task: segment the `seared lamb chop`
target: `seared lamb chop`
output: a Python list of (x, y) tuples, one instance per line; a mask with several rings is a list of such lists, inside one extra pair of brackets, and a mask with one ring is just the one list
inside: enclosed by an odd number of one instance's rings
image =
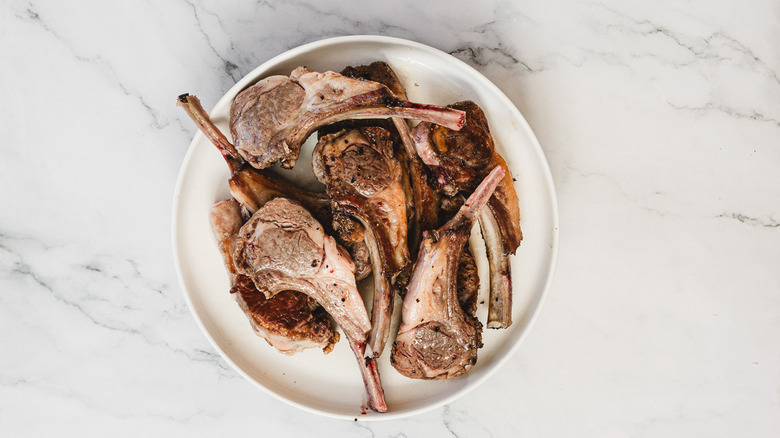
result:
[(472, 194), (454, 217), (438, 230), (423, 232), (423, 239), (404, 301), (402, 319), (392, 351), (391, 362), (398, 371), (407, 377), (425, 379), (444, 379), (456, 377), (466, 372), (477, 361), (477, 350), (481, 345), (481, 326), (478, 320), (465, 314), (458, 300), (457, 281), (458, 262), (474, 221), (505, 174), (503, 166), (496, 166)]
[(257, 288), (250, 278), (237, 272), (233, 258), (234, 242), (243, 223), (240, 204), (232, 199), (215, 203), (210, 212), (212, 230), (216, 238), (231, 280), (231, 292), (248, 318), (256, 334), (282, 353), (291, 354), (313, 347), (321, 348), (327, 355), (339, 340), (339, 335), (326, 311), (305, 294), (292, 291), (283, 291), (269, 298)]
[(401, 169), (393, 154), (393, 145), (389, 131), (379, 127), (365, 127), (357, 129), (350, 129), (321, 136), (314, 150), (313, 166), (315, 177), (326, 185), (326, 189), (336, 211), (340, 210), (356, 218), (364, 225), (373, 268), (375, 286), (372, 313), (372, 327), (370, 343), (375, 358), (382, 352), (388, 335), (392, 313), (394, 292), (390, 286), (391, 279), (408, 263), (406, 200), (401, 182)]
[[(284, 197), (294, 199), (304, 205), (321, 224), (329, 224), (333, 223), (330, 207), (330, 201), (324, 193), (316, 193), (301, 189), (283, 181), (269, 172), (264, 172), (253, 168), (246, 163), (223, 133), (213, 124), (197, 97), (185, 93), (178, 97), (177, 102), (197, 125), (200, 130), (220, 151), (230, 170), (229, 184), (231, 195), (251, 214), (271, 199), (278, 197)], [(363, 241), (363, 227), (346, 219), (343, 221), (350, 224), (353, 238), (339, 242), (348, 249), (356, 265), (356, 278), (361, 280), (369, 275), (371, 271), (368, 249)]]
[[(406, 120), (399, 117), (393, 117), (392, 121), (398, 132), (403, 146), (404, 160), (408, 169), (408, 177), (410, 182), (411, 220), (409, 227), (409, 243), (410, 251), (415, 255), (419, 246), (422, 230), (432, 230), (438, 226), (438, 208), (439, 202), (437, 195), (428, 182), (428, 174), (416, 151)], [(386, 62), (374, 62), (369, 65), (344, 68), (342, 75), (381, 83), (386, 86), (396, 95), (406, 100), (407, 96), (403, 86), (395, 73)]]
[(230, 126), (237, 150), (255, 168), (266, 168), (279, 163), (284, 167), (291, 168), (295, 165), (302, 144), (311, 133), (321, 126), (348, 119), (367, 118), (383, 118), (395, 116), (426, 121), (446, 126), (456, 130), (463, 126), (463, 111), (407, 102), (395, 95), (386, 87), (379, 83), (349, 78), (334, 72), (318, 73), (304, 67), (298, 67), (288, 76), (271, 76), (263, 79), (238, 94), (231, 107)]
[(322, 227), (304, 207), (285, 198), (276, 198), (263, 205), (241, 228), (236, 239), (234, 258), (238, 272), (251, 278), (255, 284), (271, 294), (292, 290), (307, 294), (323, 307), (340, 325), (354, 352), (366, 387), (369, 407), (383, 413), (387, 409), (375, 359), (364, 357), (367, 336), (371, 326), (365, 307), (355, 284), (354, 265), (348, 256), (342, 251), (333, 238), (325, 234)]
[[(435, 174), (437, 184), (450, 197), (460, 192), (470, 193), (490, 170), (498, 166), (507, 167), (504, 159), (496, 152), (485, 115), (475, 102), (465, 101), (449, 106), (466, 111), (466, 124), (459, 132), (428, 123), (421, 123), (412, 131), (418, 154)], [(512, 294), (509, 255), (514, 253), (522, 239), (518, 201), (511, 175), (508, 171), (488, 202), (488, 208), (480, 213), (479, 222), (486, 245), (490, 270), (491, 291), (487, 327), (492, 328), (506, 328), (512, 324)]]

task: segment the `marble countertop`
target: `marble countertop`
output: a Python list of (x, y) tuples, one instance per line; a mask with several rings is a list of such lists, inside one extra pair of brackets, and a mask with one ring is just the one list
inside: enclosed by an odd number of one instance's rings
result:
[[(0, 434), (4, 436), (209, 436), (245, 433), (297, 436), (563, 436), (777, 436), (780, 432), (780, 129), (780, 5), (776, 2), (616, 2), (449, 2), (267, 1), (228, 6), (216, 1), (130, 2), (7, 1), (0, 3), (0, 277)], [(555, 280), (536, 324), (511, 360), (479, 388), (443, 407), (407, 419), (382, 422), (349, 422), (316, 416), (279, 402), (247, 382), (220, 357), (199, 329), (186, 304), (175, 273), (171, 248), (171, 208), (176, 177), (196, 128), (172, 102), (182, 91), (194, 91), (211, 105), (253, 67), (290, 48), (326, 37), (355, 34), (389, 35), (417, 41), (446, 51), (481, 71), (510, 97), (536, 133), (552, 170), (560, 209), (560, 246)]]

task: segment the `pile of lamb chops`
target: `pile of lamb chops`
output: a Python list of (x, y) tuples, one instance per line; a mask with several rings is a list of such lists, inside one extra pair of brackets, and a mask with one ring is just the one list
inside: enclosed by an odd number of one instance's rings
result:
[[(182, 94), (177, 102), (221, 153), (229, 166), (231, 199), (215, 203), (210, 212), (211, 225), (231, 280), (231, 291), (257, 334), (279, 351), (289, 355), (314, 346), (328, 354), (340, 338), (333, 321), (340, 326), (355, 355), (366, 387), (369, 407), (379, 413), (388, 410), (376, 363), (388, 340), (395, 293), (403, 297), (402, 321), (391, 351), (391, 364), (405, 377), (424, 379), (456, 378), (474, 365), (481, 342), (482, 323), (475, 317), (479, 284), (476, 263), (467, 244), (472, 226), (478, 220), (486, 246), (490, 271), (489, 329), (511, 326), (511, 282), (509, 259), (522, 240), (517, 196), (504, 159), (496, 152), (483, 111), (469, 100), (445, 107), (408, 102), (403, 85), (386, 62), (374, 63), (321, 74), (300, 66), (288, 76), (268, 76), (239, 93), (232, 104), (229, 125), (234, 144), (212, 123), (196, 96)], [(326, 189), (324, 194), (300, 189), (265, 169), (278, 165), (293, 168), (305, 140), (316, 131), (319, 139), (313, 153), (313, 173)], [(357, 282), (373, 273), (374, 295), (370, 319), (357, 287)], [(420, 121), (412, 131), (406, 119)]]

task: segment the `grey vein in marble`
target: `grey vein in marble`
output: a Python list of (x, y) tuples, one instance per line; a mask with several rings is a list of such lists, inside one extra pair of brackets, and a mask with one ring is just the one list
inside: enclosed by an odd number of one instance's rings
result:
[(771, 78), (774, 82), (780, 85), (780, 78), (777, 73), (749, 48), (739, 41), (721, 31), (716, 31), (704, 36), (690, 36), (645, 19), (637, 19), (602, 4), (593, 4), (608, 11), (617, 17), (621, 18), (624, 22), (619, 24), (608, 23), (605, 27), (615, 29), (626, 34), (636, 34), (645, 36), (659, 34), (664, 36), (689, 52), (699, 59), (721, 61), (737, 61), (722, 54), (721, 47), (728, 47), (743, 55), (753, 64), (759, 67), (767, 77)]
[(701, 106), (694, 106), (678, 105), (666, 100), (667, 104), (674, 109), (689, 112), (695, 114), (706, 114), (714, 112), (724, 114), (732, 118), (767, 123), (780, 128), (780, 120), (775, 119), (767, 116), (754, 110), (749, 110), (749, 112), (743, 111), (721, 104), (716, 104), (712, 102), (708, 102)]
[(734, 219), (744, 224), (748, 225), (761, 227), (768, 228), (776, 228), (780, 227), (780, 222), (771, 218), (765, 219), (761, 219), (747, 216), (743, 214), (737, 213), (723, 213), (717, 216), (717, 218), (721, 218)]
[[(35, 255), (59, 249), (39, 242), (31, 238), (12, 236), (7, 233), (0, 233), (0, 249), (3, 253), (3, 263), (0, 267), (0, 277), (28, 279), (36, 284), (57, 302), (74, 310), (96, 327), (138, 337), (150, 346), (161, 347), (174, 353), (181, 354), (194, 361), (207, 362), (217, 367), (225, 377), (237, 377), (216, 353), (200, 349), (186, 350), (163, 339), (147, 321), (128, 323), (124, 316), (129, 313), (147, 316), (151, 310), (159, 314), (150, 316), (152, 320), (169, 316), (188, 318), (188, 309), (166, 298), (168, 285), (151, 283), (142, 276), (135, 261), (128, 259), (119, 259), (113, 256), (94, 256), (86, 263), (75, 266), (83, 271), (82, 280), (70, 285), (67, 279), (52, 277), (45, 272), (45, 267), (34, 266), (15, 247), (23, 248), (26, 253)], [(114, 294), (99, 295), (89, 291), (89, 284), (99, 284), (101, 290), (112, 291), (124, 290), (127, 298)], [(163, 307), (153, 310), (145, 298), (151, 294), (163, 296)], [(131, 272), (109, 273), (102, 266), (122, 267), (129, 266)]]
[(488, 47), (469, 43), (448, 53), (468, 63), (473, 66), (484, 67), (493, 64), (497, 64), (505, 69), (509, 70), (513, 69), (515, 65), (519, 65), (525, 72), (534, 73), (544, 71), (544, 66), (533, 67), (527, 63), (520, 60), (507, 48), (500, 43), (494, 47)]
[(442, 422), (449, 433), (456, 438), (481, 437), (489, 437), (493, 435), (486, 429), (481, 426), (476, 422), (472, 421), (471, 415), (467, 412), (456, 408), (452, 405), (446, 405), (442, 408), (441, 415)]
[(41, 16), (32, 3), (28, 3), (25, 16), (18, 13), (14, 14), (18, 19), (22, 20), (29, 21), (41, 27), (45, 32), (50, 34), (72, 54), (74, 58), (83, 63), (90, 65), (98, 66), (106, 78), (116, 84), (125, 95), (132, 98), (141, 105), (152, 120), (151, 126), (157, 129), (162, 129), (167, 127), (171, 121), (164, 120), (158, 111), (148, 103), (142, 94), (138, 91), (133, 89), (121, 81), (115, 68), (100, 55), (88, 56), (82, 54), (71, 44), (64, 38), (59, 35)]
[[(232, 61), (224, 57), (215, 47), (208, 33), (204, 30), (200, 19), (198, 6), (191, 1), (185, 0), (185, 2), (192, 10), (193, 15), (195, 19), (198, 30), (203, 37), (210, 50), (216, 55), (223, 65), (224, 73), (236, 83), (240, 78), (239, 73), (239, 67)], [(202, 9), (207, 13), (215, 18), (221, 27), (224, 29), (224, 25), (218, 14)], [(236, 51), (231, 40), (229, 47), (232, 51)]]
[(364, 436), (368, 438), (374, 438), (375, 434), (371, 426), (363, 422), (360, 422), (359, 419), (353, 423), (356, 429), (357, 429), (362, 432), (363, 431), (367, 432), (366, 433), (366, 434), (360, 436)]

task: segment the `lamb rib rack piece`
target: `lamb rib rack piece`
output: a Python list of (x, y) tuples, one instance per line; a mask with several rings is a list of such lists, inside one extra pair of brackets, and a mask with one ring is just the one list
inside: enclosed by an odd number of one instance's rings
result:
[(233, 257), (235, 240), (243, 223), (240, 205), (234, 199), (216, 202), (210, 212), (212, 230), (216, 238), (231, 280), (231, 292), (249, 320), (256, 334), (282, 353), (290, 355), (312, 347), (321, 348), (326, 355), (332, 350), (339, 338), (331, 319), (321, 306), (304, 294), (292, 291), (284, 291), (269, 297), (258, 289), (250, 278), (237, 272)]
[(477, 361), (477, 350), (481, 345), (481, 326), (478, 320), (464, 312), (458, 299), (457, 274), (459, 261), (474, 221), (489, 199), (505, 172), (503, 166), (496, 166), (476, 189), (452, 219), (437, 230), (424, 232), (418, 256), (403, 304), (402, 321), (392, 350), (391, 363), (402, 374), (410, 378), (431, 379), (446, 379), (456, 377), (466, 372)]
[[(402, 145), (403, 159), (408, 169), (410, 207), (411, 217), (409, 227), (409, 251), (415, 254), (419, 246), (422, 231), (435, 229), (439, 226), (438, 207), (440, 202), (437, 195), (428, 181), (428, 175), (424, 165), (417, 154), (407, 121), (400, 117), (393, 117), (392, 122), (398, 132)], [(346, 67), (341, 73), (342, 75), (380, 83), (386, 86), (394, 94), (402, 99), (407, 100), (406, 91), (395, 73), (387, 63), (378, 61), (367, 65)]]
[[(333, 223), (329, 200), (326, 194), (307, 191), (294, 186), (267, 172), (255, 169), (247, 164), (239, 154), (235, 147), (213, 123), (196, 96), (181, 94), (177, 100), (177, 105), (183, 108), (200, 130), (220, 151), (230, 170), (229, 184), (231, 195), (251, 214), (271, 199), (278, 197), (291, 198), (301, 203), (321, 224), (329, 224)], [(354, 237), (350, 240), (343, 239), (340, 243), (348, 249), (356, 265), (356, 276), (358, 281), (368, 276), (371, 270), (368, 250), (363, 242), (362, 225), (350, 223)]]
[[(405, 192), (408, 227), (410, 231), (416, 230), (415, 224), (415, 208), (410, 180), (407, 149), (402, 144), (401, 137), (396, 134), (397, 130), (394, 126), (394, 122), (400, 122), (404, 124), (408, 133), (409, 131), (405, 119), (397, 117), (391, 119), (369, 119), (347, 120), (322, 127), (317, 131), (320, 136), (340, 131), (344, 129), (349, 129), (373, 126), (381, 127), (391, 132), (394, 145), (394, 153), (396, 160), (401, 165), (402, 183)], [(388, 88), (393, 95), (405, 101), (408, 100), (404, 87), (393, 70), (386, 62), (377, 61), (368, 65), (350, 66), (346, 67), (339, 73), (345, 77), (380, 83)], [(419, 239), (414, 242), (409, 241), (409, 251), (416, 251)], [(415, 155), (413, 142), (410, 149)]]
[(321, 305), (340, 325), (356, 357), (367, 392), (369, 408), (384, 413), (387, 409), (375, 359), (364, 357), (367, 337), (371, 327), (367, 313), (355, 282), (353, 262), (332, 237), (325, 234), (321, 225), (299, 204), (284, 198), (275, 198), (259, 209), (240, 229), (235, 244), (234, 259), (238, 273), (246, 275), (257, 285), (272, 294), (292, 290), (304, 293)]
[(363, 224), (371, 260), (375, 286), (372, 313), (372, 325), (370, 344), (374, 358), (381, 354), (388, 336), (393, 307), (394, 292), (391, 288), (391, 281), (401, 269), (409, 263), (409, 255), (407, 243), (407, 225), (406, 200), (401, 181), (401, 168), (393, 156), (393, 144), (389, 131), (379, 127), (364, 127), (357, 129), (347, 129), (320, 137), (313, 154), (313, 170), (318, 180), (324, 183), (334, 211), (343, 211), (350, 216), (356, 218)]
[(302, 144), (310, 134), (320, 127), (343, 120), (363, 118), (384, 118), (396, 116), (431, 122), (456, 130), (463, 126), (464, 116), (462, 111), (435, 106), (412, 103), (399, 98), (383, 85), (375, 82), (349, 78), (334, 72), (318, 73), (304, 67), (297, 67), (289, 77), (278, 75), (265, 78), (239, 93), (232, 104), (230, 118), (230, 128), (237, 149), (243, 158), (255, 168), (267, 168), (279, 163), (282, 167), (291, 168), (295, 165)]
[[(496, 152), (485, 115), (475, 102), (463, 101), (449, 106), (466, 111), (466, 123), (460, 131), (455, 131), (428, 123), (419, 123), (412, 133), (418, 154), (435, 175), (436, 184), (449, 196), (459, 193), (470, 193), (490, 170), (499, 166), (507, 167), (505, 160)], [(507, 171), (488, 203), (488, 208), (479, 213), (479, 222), (486, 245), (490, 270), (490, 297), (487, 328), (508, 328), (512, 322), (512, 291), (509, 255), (514, 254), (522, 239), (518, 201), (511, 174)]]

